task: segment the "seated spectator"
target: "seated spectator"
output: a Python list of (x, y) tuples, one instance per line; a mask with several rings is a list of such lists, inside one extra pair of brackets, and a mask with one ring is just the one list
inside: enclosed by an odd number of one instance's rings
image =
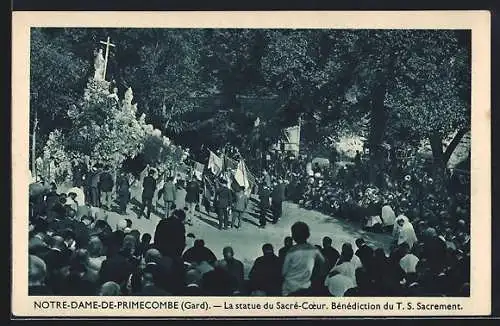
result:
[(357, 268), (352, 260), (354, 255), (351, 243), (343, 243), (342, 250), (339, 259), (336, 265), (334, 266), (329, 274), (333, 274), (336, 272), (350, 278), (355, 282), (355, 272)]
[(203, 295), (203, 291), (201, 287), (202, 277), (203, 279), (203, 274), (199, 271), (196, 269), (190, 269), (186, 274), (186, 284), (183, 293), (184, 296), (201, 296)]
[(98, 293), (99, 296), (120, 296), (121, 294), (121, 290), (120, 285), (115, 282), (111, 281), (110, 281), (103, 283)]
[(141, 290), (134, 295), (141, 296), (170, 296), (171, 294), (160, 287), (158, 284), (159, 279), (162, 277), (162, 272), (161, 267), (157, 264), (148, 264), (144, 269), (142, 275), (142, 283)]
[[(364, 266), (367, 268), (372, 263), (373, 257), (373, 250), (366, 242), (363, 238), (358, 238), (355, 242), (358, 249), (356, 250), (355, 255), (353, 258), (355, 265), (356, 268), (360, 268), (360, 267)], [(356, 260), (359, 259), (359, 262)]]
[(281, 268), (279, 258), (274, 254), (274, 250), (271, 244), (264, 244), (262, 248), (263, 256), (257, 258), (249, 273), (249, 283), (250, 291), (261, 291), (265, 293), (269, 296), (278, 296), (281, 291)]
[(340, 273), (339, 271), (333, 271), (326, 277), (325, 281), (325, 285), (328, 289), (328, 291), (332, 296), (339, 297), (343, 297), (346, 291), (356, 286), (356, 285), (352, 278)]
[(280, 260), (281, 265), (283, 265), (283, 264), (286, 254), (290, 249), (293, 245), (293, 241), (292, 237), (288, 236), (284, 238), (284, 246), (278, 250), (278, 256)]
[(99, 274), (101, 284), (109, 281), (113, 281), (120, 285), (124, 289), (129, 276), (134, 271), (134, 267), (127, 256), (126, 252), (122, 251), (123, 241), (123, 234), (120, 235), (119, 231), (115, 231), (109, 240), (108, 245), (108, 252), (107, 259), (103, 261)]
[(61, 294), (66, 295), (88, 296), (96, 293), (98, 278), (98, 273), (89, 268), (88, 259), (88, 252), (84, 249), (78, 249), (71, 259), (69, 267), (69, 275), (65, 279), (65, 285)]
[(147, 233), (143, 233), (141, 236), (140, 240), (138, 243), (136, 250), (136, 256), (142, 257), (151, 247), (151, 238), (152, 240), (151, 234)]
[(98, 272), (100, 271), (102, 264), (102, 263), (106, 258), (105, 254), (104, 256), (103, 246), (102, 242), (98, 236), (92, 236), (89, 241), (88, 247), (89, 259), (89, 267), (95, 271)]
[(186, 216), (185, 212), (179, 209), (175, 209), (169, 218), (160, 220), (160, 221), (157, 225), (154, 236), (154, 245), (163, 255), (167, 255), (171, 257), (181, 257), (186, 244), (185, 235), (186, 232), (184, 223)]
[(403, 243), (400, 247), (401, 254), (402, 258), (400, 259), (399, 264), (402, 269), (406, 274), (411, 273), (415, 273), (416, 271), (416, 266), (419, 262), (419, 258), (412, 253), (410, 252), (409, 247), (407, 243)]
[(194, 243), (196, 239), (195, 235), (192, 233), (188, 233), (186, 236), (186, 246), (184, 252), (185, 253), (186, 251), (194, 246)]
[(323, 249), (322, 247), (321, 252), (325, 258), (326, 262), (326, 268), (328, 271), (335, 266), (336, 263), (340, 256), (339, 252), (334, 248), (332, 246), (332, 238), (325, 236), (322, 241), (323, 243)]
[(344, 296), (349, 297), (373, 297), (379, 295), (374, 287), (374, 285), (370, 276), (365, 268), (359, 268), (355, 270), (356, 282), (356, 286), (349, 289), (344, 293)]
[(290, 296), (302, 294), (305, 292), (310, 291), (312, 273), (316, 264), (321, 266), (325, 263), (325, 259), (319, 250), (314, 246), (308, 243), (307, 240), (310, 236), (308, 224), (302, 222), (296, 222), (291, 229), (293, 239), (297, 244), (291, 248), (286, 255), (282, 271), (283, 280), (282, 290), (282, 294), (286, 296)]
[(220, 267), (216, 267), (211, 270), (203, 274), (201, 283), (204, 295), (209, 296), (229, 296), (233, 295), (235, 291), (234, 283), (234, 277), (226, 270)]
[(216, 266), (226, 271), (231, 277), (231, 285), (234, 292), (240, 292), (243, 290), (244, 272), (244, 267), (241, 261), (234, 258), (234, 252), (232, 248), (228, 246), (223, 249), (223, 256), (224, 258), (216, 263)]
[(193, 247), (185, 251), (183, 255), (183, 260), (190, 263), (199, 263), (205, 261), (213, 265), (217, 259), (215, 255), (209, 248), (205, 247), (204, 240), (200, 239), (196, 239)]

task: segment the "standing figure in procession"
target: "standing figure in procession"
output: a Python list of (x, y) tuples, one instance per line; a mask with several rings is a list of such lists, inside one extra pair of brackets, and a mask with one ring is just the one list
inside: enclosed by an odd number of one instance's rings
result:
[(176, 199), (176, 186), (174, 183), (174, 179), (172, 176), (168, 175), (165, 178), (165, 182), (163, 186), (163, 197), (165, 209), (164, 214), (164, 218), (167, 218), (174, 207)]
[(116, 191), (119, 203), (119, 207), (120, 213), (121, 215), (125, 215), (127, 206), (130, 199), (130, 185), (129, 181), (128, 176), (126, 173), (122, 172), (118, 178)]
[(187, 224), (192, 226), (192, 220), (196, 213), (196, 207), (199, 203), (200, 195), (200, 185), (195, 175), (193, 174), (190, 179), (186, 186), (185, 202), (188, 210), (187, 215)]
[(281, 217), (282, 215), (282, 210), (283, 202), (285, 199), (285, 187), (286, 187), (284, 182), (281, 178), (275, 186), (272, 193), (272, 208), (273, 220), (273, 224), (276, 224)]
[(259, 223), (261, 228), (265, 228), (267, 220), (267, 217), (268, 211), (270, 207), (270, 199), (271, 193), (268, 186), (264, 184), (260, 189), (259, 192), (259, 204), (260, 214)]
[[(232, 220), (231, 226), (236, 228), (239, 229), (241, 225), (241, 217), (246, 210), (248, 205), (248, 198), (246, 194), (245, 193), (245, 187), (241, 186), (236, 194), (236, 196), (233, 209)], [(237, 224), (234, 223), (237, 222)]]
[(100, 172), (96, 166), (95, 165), (92, 169), (90, 184), (91, 196), (91, 205), (94, 207), (100, 207), (101, 205), (99, 187), (100, 176)]
[(101, 204), (102, 204), (107, 208), (105, 209), (110, 209), (112, 204), (112, 192), (114, 185), (113, 177), (110, 172), (110, 166), (106, 165), (103, 172), (100, 175), (99, 180), (99, 184), (100, 192), (103, 198), (102, 200), (101, 198)]
[(154, 177), (154, 170), (150, 168), (148, 176), (145, 177), (143, 181), (142, 203), (141, 206), (140, 213), (137, 218), (140, 219), (144, 213), (145, 208), (147, 207), (146, 219), (150, 219), (150, 216), (152, 208), (153, 198), (156, 188), (156, 180)]
[(229, 208), (232, 202), (232, 194), (230, 189), (226, 185), (226, 180), (222, 177), (215, 194), (215, 206), (219, 221), (219, 230), (228, 228), (229, 218)]

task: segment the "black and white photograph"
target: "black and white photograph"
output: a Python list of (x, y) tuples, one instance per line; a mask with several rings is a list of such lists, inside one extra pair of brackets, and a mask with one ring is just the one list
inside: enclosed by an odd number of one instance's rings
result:
[(222, 297), (469, 298), (471, 294), (471, 247), (474, 218), (471, 213), (471, 160), (481, 159), (472, 155), (472, 33), (470, 29), (285, 28), (35, 27), (29, 28), (29, 143), (26, 148), (30, 176), (25, 213), (16, 223), (26, 223), (28, 296), (78, 296)]

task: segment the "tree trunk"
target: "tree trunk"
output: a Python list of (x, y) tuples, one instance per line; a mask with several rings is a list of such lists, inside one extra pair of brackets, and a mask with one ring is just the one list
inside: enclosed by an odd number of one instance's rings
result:
[(443, 151), (443, 146), (442, 137), (439, 133), (435, 132), (436, 133), (431, 134), (429, 138), (432, 151), (433, 159), (433, 163), (435, 170), (435, 172), (439, 173), (443, 172), (446, 165), (444, 152)]
[(464, 135), (468, 132), (468, 128), (461, 128), (457, 133), (446, 149), (446, 150), (443, 154), (443, 159), (445, 164), (447, 164), (451, 156), (456, 148), (460, 143)]

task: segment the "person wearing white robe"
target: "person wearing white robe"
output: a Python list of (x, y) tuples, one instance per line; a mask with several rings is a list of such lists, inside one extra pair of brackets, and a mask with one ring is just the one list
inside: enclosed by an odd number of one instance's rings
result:
[(391, 206), (389, 205), (384, 205), (382, 208), (381, 215), (383, 223), (385, 227), (390, 227), (394, 226), (395, 221), (396, 217), (394, 212)]
[(399, 245), (406, 242), (411, 250), (413, 246), (417, 241), (417, 238), (413, 226), (407, 217), (401, 214), (396, 220), (393, 231), (393, 235), (396, 241), (396, 244)]
[(84, 193), (82, 189), (77, 187), (72, 187), (66, 192), (69, 196), (69, 193), (75, 193), (76, 195), (76, 196), (75, 200), (79, 207), (85, 205), (85, 197)]

